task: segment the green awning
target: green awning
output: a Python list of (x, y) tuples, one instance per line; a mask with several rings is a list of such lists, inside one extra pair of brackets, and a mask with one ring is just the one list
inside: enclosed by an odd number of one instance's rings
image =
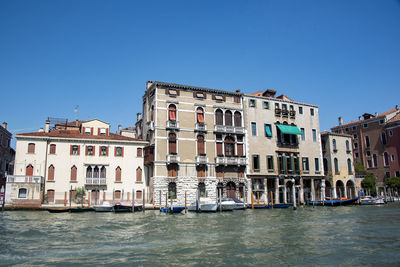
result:
[(278, 124), (277, 126), (282, 133), (285, 134), (291, 134), (302, 135), (302, 132), (296, 127), (298, 126), (286, 125), (282, 125)]

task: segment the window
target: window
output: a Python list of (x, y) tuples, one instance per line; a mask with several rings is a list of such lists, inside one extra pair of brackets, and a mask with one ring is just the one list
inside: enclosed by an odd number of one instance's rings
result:
[(365, 143), (366, 147), (370, 147), (370, 141), (369, 136), (365, 136)]
[(117, 200), (121, 199), (121, 191), (120, 190), (116, 190), (115, 192), (114, 190), (114, 199), (118, 199)]
[(199, 107), (196, 110), (196, 115), (197, 123), (202, 124), (204, 124), (205, 120), (204, 119), (204, 112), (203, 108)]
[(225, 100), (225, 98), (223, 96), (219, 95), (214, 95), (214, 99), (218, 102), (224, 102)]
[(86, 170), (86, 178), (92, 178), (92, 170), (91, 166), (88, 166)]
[(142, 197), (142, 192), (143, 191), (139, 190), (137, 191), (136, 192), (136, 198), (137, 200), (141, 200), (143, 196)]
[(363, 123), (363, 128), (368, 128), (368, 124), (366, 122), (364, 125)]
[(235, 154), (235, 141), (233, 137), (229, 136), (228, 135), (225, 139), (225, 156), (234, 156)]
[(263, 108), (266, 109), (270, 109), (269, 102), (265, 101), (263, 103)]
[(272, 137), (272, 129), (270, 124), (266, 124), (264, 125), (265, 131), (265, 137)]
[(54, 181), (54, 179), (55, 169), (53, 165), (50, 165), (48, 169), (48, 181)]
[(232, 123), (232, 112), (228, 110), (228, 111), (225, 112), (225, 124), (226, 126), (230, 126), (234, 125)]
[(312, 108), (311, 107), (310, 112), (311, 116), (314, 116), (314, 109)]
[(105, 166), (102, 166), (100, 170), (100, 178), (106, 178), (106, 170)]
[(369, 151), (370, 150), (366, 151), (366, 156), (370, 157), (371, 156), (371, 152)]
[(55, 144), (51, 144), (50, 147), (50, 154), (56, 154), (56, 145)]
[(238, 96), (234, 96), (234, 103), (240, 103), (241, 102), (240, 99), (242, 99)]
[(305, 129), (303, 128), (301, 128), (302, 135), (301, 136), (302, 141), (305, 141)]
[(197, 135), (197, 155), (201, 155), (205, 154), (204, 137), (203, 135), (199, 135), (198, 137)]
[(50, 189), (51, 190), (47, 190), (47, 200), (49, 203), (53, 203), (55, 200), (55, 191)]
[(104, 128), (99, 128), (99, 135), (104, 136), (106, 136), (106, 129)]
[(359, 158), (359, 153), (357, 151), (355, 154), (355, 158)]
[(153, 121), (154, 121), (154, 106), (151, 106), (150, 120)]
[(117, 167), (115, 171), (115, 182), (121, 182), (122, 172), (121, 168), (119, 167)]
[(341, 174), (339, 172), (338, 159), (336, 158), (334, 158), (334, 162), (335, 174)]
[(385, 172), (385, 178), (390, 178), (390, 172)]
[(354, 148), (357, 149), (358, 147), (358, 143), (354, 143)]
[(29, 143), (28, 146), (28, 153), (35, 153), (35, 144), (33, 143)]
[(76, 166), (72, 166), (71, 170), (70, 179), (72, 181), (76, 181), (77, 179), (77, 168)]
[(235, 127), (242, 127), (242, 117), (240, 112), (236, 111), (234, 114), (234, 119)]
[(383, 132), (381, 134), (381, 140), (383, 145), (386, 145), (387, 143), (386, 134), (387, 133)]
[(333, 151), (336, 152), (337, 150), (336, 139), (333, 139), (332, 141)]
[(84, 131), (85, 135), (91, 135), (92, 133), (92, 128), (88, 127), (84, 127)]
[(256, 122), (251, 122), (252, 136), (257, 136), (257, 131)]
[(287, 104), (282, 104), (282, 110), (287, 110)]
[(123, 157), (124, 151), (123, 147), (115, 147), (115, 156), (119, 156)]
[(168, 115), (169, 121), (176, 121), (176, 106), (174, 104), (170, 104), (172, 105), (169, 105), (168, 110)]
[(169, 96), (176, 97), (178, 95), (178, 91), (176, 90), (169, 89), (168, 92)]
[(95, 148), (93, 147), (95, 146), (86, 146), (86, 155), (94, 155)]
[(316, 130), (314, 129), (312, 129), (312, 132), (313, 142), (316, 142), (317, 141), (317, 137)]
[(142, 157), (143, 155), (143, 149), (141, 148), (137, 148), (137, 157)]
[(400, 177), (400, 171), (396, 171), (395, 173), (395, 177)]
[(315, 172), (320, 172), (319, 159), (320, 158), (315, 158)]
[(387, 166), (389, 166), (389, 154), (386, 152), (383, 153), (384, 164), (385, 168)]
[(376, 153), (375, 155), (374, 153), (372, 157), (373, 159), (373, 166), (371, 166), (377, 168), (378, 166), (378, 161)]
[(73, 155), (79, 155), (80, 153), (79, 154), (80, 150), (80, 146), (76, 145), (71, 145), (70, 150), (70, 154)]
[(176, 134), (174, 133), (169, 133), (168, 144), (169, 154), (175, 154), (177, 153), (176, 144), (177, 143), (176, 140)]
[(274, 170), (274, 166), (273, 157), (272, 155), (268, 155), (267, 158), (267, 168), (269, 171), (273, 171)]
[(108, 154), (108, 147), (104, 146), (101, 146), (100, 149), (100, 155), (103, 156), (107, 156)]
[(30, 163), (26, 168), (26, 176), (33, 176), (33, 169), (34, 169), (32, 165)]
[(95, 166), (93, 169), (93, 178), (99, 178), (99, 170), (98, 166)]
[(353, 131), (357, 129), (356, 128), (354, 125), (352, 128)]
[(303, 157), (302, 160), (302, 167), (304, 172), (308, 172), (309, 170), (309, 159), (307, 157)]
[(328, 171), (328, 162), (327, 158), (323, 158), (323, 164), (324, 172), (327, 173)]
[(205, 94), (200, 92), (195, 92), (194, 94), (195, 98), (202, 99), (206, 98), (205, 97)]
[(394, 162), (395, 160), (395, 155), (392, 154), (391, 157), (391, 161)]
[(223, 114), (222, 110), (218, 109), (215, 112), (215, 121), (216, 125), (223, 125)]
[(357, 139), (358, 138), (357, 134), (355, 134), (353, 135), (354, 139)]
[(393, 136), (393, 133), (390, 129), (389, 134), (389, 136)]
[(176, 164), (170, 164), (167, 166), (168, 172), (168, 177), (177, 177), (178, 165)]
[(252, 99), (250, 99), (249, 102), (249, 107), (256, 107), (256, 100)]
[(136, 170), (136, 182), (142, 182), (142, 170), (139, 166)]
[(200, 182), (198, 186), (200, 197), (206, 197), (206, 188), (205, 183), (201, 182), (201, 184)]
[(259, 155), (253, 155), (252, 158), (252, 163), (253, 171), (255, 172), (259, 172), (260, 170), (259, 159)]
[(345, 128), (345, 131), (348, 132), (349, 130), (349, 128)]
[(171, 199), (176, 199), (177, 195), (176, 187), (176, 183), (172, 182), (168, 184), (168, 198)]
[(197, 176), (198, 178), (202, 178), (206, 177), (206, 166), (204, 165), (200, 165), (196, 167), (197, 171)]
[(279, 109), (280, 107), (279, 103), (275, 103), (275, 109)]
[(350, 143), (347, 139), (345, 143), (346, 145), (346, 151), (349, 152), (350, 152)]
[(27, 198), (27, 189), (25, 188), (20, 188), (18, 192), (18, 198)]
[(381, 125), (384, 124), (384, 120), (382, 120), (384, 119), (380, 120), (380, 122), (379, 122)]
[(352, 165), (351, 159), (348, 159), (347, 162), (348, 169), (348, 173), (349, 175), (353, 174)]

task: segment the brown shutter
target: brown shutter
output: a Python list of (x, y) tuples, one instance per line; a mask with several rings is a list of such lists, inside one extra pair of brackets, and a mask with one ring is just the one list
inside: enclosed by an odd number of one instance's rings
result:
[(117, 147), (114, 147), (114, 156), (116, 156)]
[(85, 127), (82, 127), (83, 131), (82, 129), (82, 134), (85, 134)]
[(26, 176), (33, 176), (33, 166), (32, 165), (28, 165), (26, 168)]
[(121, 147), (121, 155), (123, 158), (124, 154), (124, 147)]
[(142, 171), (140, 167), (136, 170), (136, 177), (137, 175), (136, 180), (137, 182), (141, 182), (142, 180)]
[(106, 156), (108, 156), (109, 151), (109, 147), (107, 145), (106, 150)]
[(54, 181), (54, 167), (52, 164), (49, 168), (48, 173), (48, 180), (50, 181)]
[(70, 155), (72, 155), (73, 148), (72, 147), (74, 146), (70, 145)]
[(137, 157), (142, 157), (142, 148), (137, 148)]
[(217, 142), (219, 143), (216, 144), (217, 148), (217, 156), (219, 156), (223, 154), (222, 151), (222, 143)]
[(91, 135), (93, 135), (93, 127), (89, 128), (91, 129)]
[(93, 155), (95, 155), (95, 146), (93, 144)]
[(237, 144), (237, 154), (238, 156), (242, 156), (243, 154), (243, 144)]
[(107, 127), (106, 132), (107, 137), (109, 134), (109, 129)]
[(100, 137), (100, 128), (98, 128), (98, 134)]
[(78, 145), (78, 155), (80, 155), (80, 145)]

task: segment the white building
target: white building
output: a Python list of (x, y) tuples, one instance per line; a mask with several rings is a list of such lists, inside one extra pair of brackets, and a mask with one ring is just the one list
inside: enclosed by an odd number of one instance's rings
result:
[(46, 121), (46, 128), (38, 132), (24, 133), (16, 135), (17, 142), (14, 175), (7, 177), (6, 204), (17, 206), (39, 206), (43, 203), (59, 205), (69, 205), (70, 200), (74, 205), (75, 188), (82, 187), (87, 190), (86, 203), (93, 205), (104, 201), (117, 202), (132, 201), (133, 193), (136, 200), (143, 200), (143, 192), (148, 193), (148, 181), (143, 165), (143, 148), (147, 145), (145, 141), (111, 133), (109, 124), (96, 119), (88, 121), (76, 121), (56, 124), (50, 130), (50, 120)]

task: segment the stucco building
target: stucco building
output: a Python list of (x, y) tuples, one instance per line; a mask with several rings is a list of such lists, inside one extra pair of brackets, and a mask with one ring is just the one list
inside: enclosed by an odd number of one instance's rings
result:
[(385, 160), (389, 162), (389, 173), (384, 176), (395, 177), (400, 177), (400, 160), (399, 162), (400, 154), (400, 113), (398, 113), (386, 123), (385, 128), (387, 140), (387, 150), (388, 154), (386, 156), (390, 158)]
[(147, 143), (145, 141), (111, 133), (109, 124), (96, 119), (88, 121), (77, 121), (53, 124), (47, 119), (45, 130), (41, 129), (37, 132), (17, 134), (16, 155), (14, 170), (14, 175), (8, 175), (7, 180), (6, 204), (17, 206), (39, 206), (43, 203), (54, 205), (67, 205), (70, 201), (74, 204), (75, 188), (84, 187), (88, 193), (86, 199), (87, 204), (92, 205), (101, 203), (105, 201), (116, 202), (131, 201), (134, 193), (135, 198), (141, 201), (143, 197), (143, 193), (147, 191), (148, 185), (143, 163), (143, 150)]
[(13, 165), (14, 163), (15, 153), (14, 149), (10, 147), (12, 135), (7, 129), (7, 124), (8, 123), (4, 122), (3, 123), (0, 127), (0, 188), (5, 185), (6, 177), (7, 174), (12, 174), (14, 169)]
[(184, 204), (186, 198), (188, 203), (195, 201), (197, 194), (216, 200), (219, 191), (225, 196), (237, 197), (246, 201), (247, 188), (246, 169), (246, 133), (244, 128), (242, 94), (238, 92), (232, 92), (186, 85), (148, 81), (143, 99), (143, 116), (137, 126), (142, 124), (142, 129), (136, 129), (150, 144), (145, 149), (145, 166), (149, 169), (150, 181), (150, 186), (156, 205), (165, 203), (166, 196), (175, 204)]
[(295, 191), (297, 202), (304, 203), (309, 200), (319, 199), (323, 179), (318, 106), (295, 101), (283, 95), (277, 96), (275, 90), (267, 90), (264, 92), (260, 91), (252, 94), (244, 95), (245, 124), (247, 131), (249, 165), (247, 175), (251, 182), (254, 202), (259, 203), (271, 202), (271, 195), (275, 203), (293, 203), (293, 187)]

